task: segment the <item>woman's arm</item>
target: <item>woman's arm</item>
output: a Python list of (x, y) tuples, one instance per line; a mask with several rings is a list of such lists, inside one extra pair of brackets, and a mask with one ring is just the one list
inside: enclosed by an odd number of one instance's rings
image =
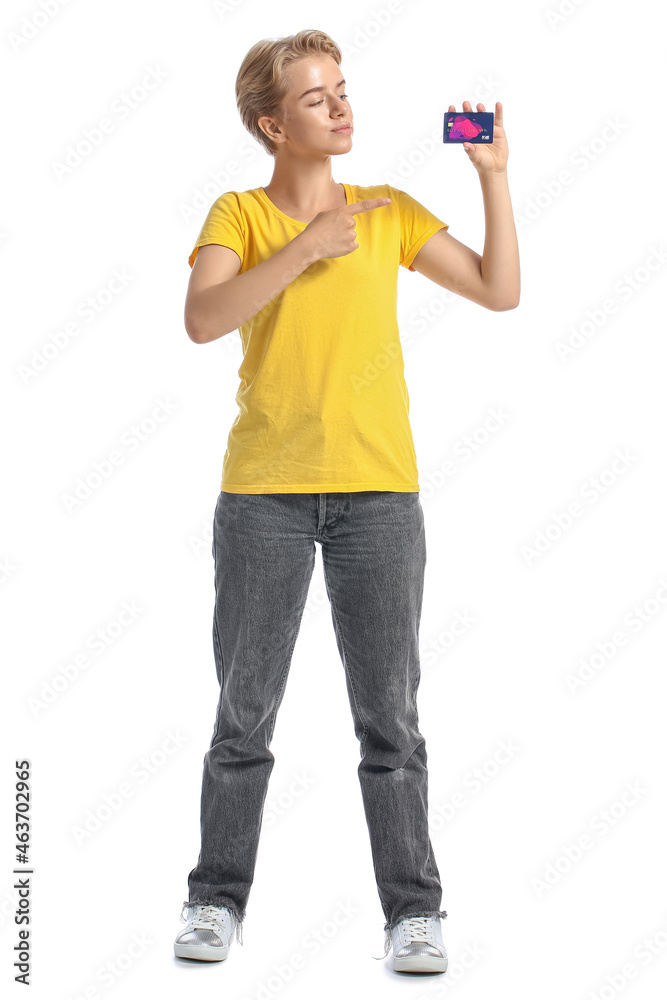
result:
[(199, 344), (211, 342), (237, 329), (268, 304), (314, 261), (318, 259), (317, 253), (301, 233), (273, 255), (239, 275), (241, 262), (237, 254), (229, 248), (216, 245), (201, 247), (195, 259), (186, 296), (185, 313), (185, 327), (190, 339)]
[(359, 245), (355, 239), (355, 216), (388, 206), (390, 198), (374, 198), (318, 213), (305, 229), (278, 251), (242, 274), (238, 274), (241, 264), (239, 255), (231, 248), (220, 245), (206, 245), (200, 248), (194, 262), (186, 298), (185, 323), (187, 334), (195, 343), (207, 343), (231, 332), (249, 320), (281, 292), (311, 264), (320, 259), (341, 257), (355, 251)]
[[(466, 143), (462, 144), (478, 172), (482, 189), (485, 217), (485, 242), (482, 256), (441, 229), (435, 233), (418, 252), (411, 266), (436, 283), (491, 310), (500, 311), (516, 308), (520, 298), (520, 271), (518, 243), (509, 190), (506, 167), (508, 151), (502, 120), (502, 105), (497, 101), (494, 124), (494, 140), (490, 146)], [(470, 101), (463, 103), (463, 111), (471, 111)], [(478, 103), (477, 111), (485, 111), (484, 105)], [(449, 111), (456, 110), (450, 105)]]

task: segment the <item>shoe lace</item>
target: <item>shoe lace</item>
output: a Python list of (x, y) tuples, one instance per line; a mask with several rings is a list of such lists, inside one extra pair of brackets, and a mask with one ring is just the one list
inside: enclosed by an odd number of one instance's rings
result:
[[(430, 943), (434, 943), (432, 917), (416, 917), (406, 918), (401, 922), (405, 928), (406, 936), (408, 941), (426, 941)], [(385, 933), (385, 950), (383, 956), (372, 956), (378, 960), (383, 960), (388, 954), (392, 944), (392, 929), (387, 929)]]
[[(186, 908), (192, 908), (194, 912), (189, 919), (193, 926), (203, 928), (215, 930), (219, 929), (221, 917), (220, 908), (212, 904), (205, 904), (194, 902), (184, 901), (180, 918), (182, 922), (187, 922), (187, 918), (183, 915)], [(243, 945), (242, 934), (242, 922), (237, 920), (236, 923), (236, 939), (239, 944)]]
[(433, 934), (432, 917), (413, 917), (407, 919), (403, 922), (406, 930), (406, 934), (408, 941), (424, 941), (433, 942)]
[(385, 959), (391, 947), (392, 941), (392, 932), (390, 928), (385, 931), (385, 948), (383, 956), (372, 956), (377, 960), (381, 960)]

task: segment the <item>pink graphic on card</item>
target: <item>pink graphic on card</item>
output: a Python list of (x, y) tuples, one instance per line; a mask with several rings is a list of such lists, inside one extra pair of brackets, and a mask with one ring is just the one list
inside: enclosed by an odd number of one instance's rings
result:
[(449, 139), (457, 139), (461, 138), (470, 140), (476, 137), (483, 131), (483, 127), (478, 123), (473, 121), (465, 115), (458, 115), (452, 121), (451, 127), (449, 131)]

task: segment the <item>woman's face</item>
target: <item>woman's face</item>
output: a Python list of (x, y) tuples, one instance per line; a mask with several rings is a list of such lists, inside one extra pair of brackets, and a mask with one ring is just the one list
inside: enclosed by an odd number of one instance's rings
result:
[[(340, 67), (330, 55), (315, 55), (302, 58), (293, 63), (289, 70), (290, 89), (283, 103), (283, 118), (276, 120), (264, 116), (258, 120), (266, 126), (269, 135), (277, 145), (286, 145), (293, 149), (314, 150), (330, 155), (349, 151), (352, 145), (353, 115), (345, 90), (345, 84)], [(350, 125), (350, 132), (334, 131), (346, 122)]]

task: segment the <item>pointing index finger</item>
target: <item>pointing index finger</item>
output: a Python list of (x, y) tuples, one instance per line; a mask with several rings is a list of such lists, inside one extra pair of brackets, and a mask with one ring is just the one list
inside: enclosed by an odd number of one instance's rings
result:
[(357, 214), (362, 212), (369, 211), (376, 208), (385, 206), (391, 203), (391, 198), (376, 198), (374, 199), (368, 199), (361, 202), (352, 204), (347, 206), (352, 214)]

